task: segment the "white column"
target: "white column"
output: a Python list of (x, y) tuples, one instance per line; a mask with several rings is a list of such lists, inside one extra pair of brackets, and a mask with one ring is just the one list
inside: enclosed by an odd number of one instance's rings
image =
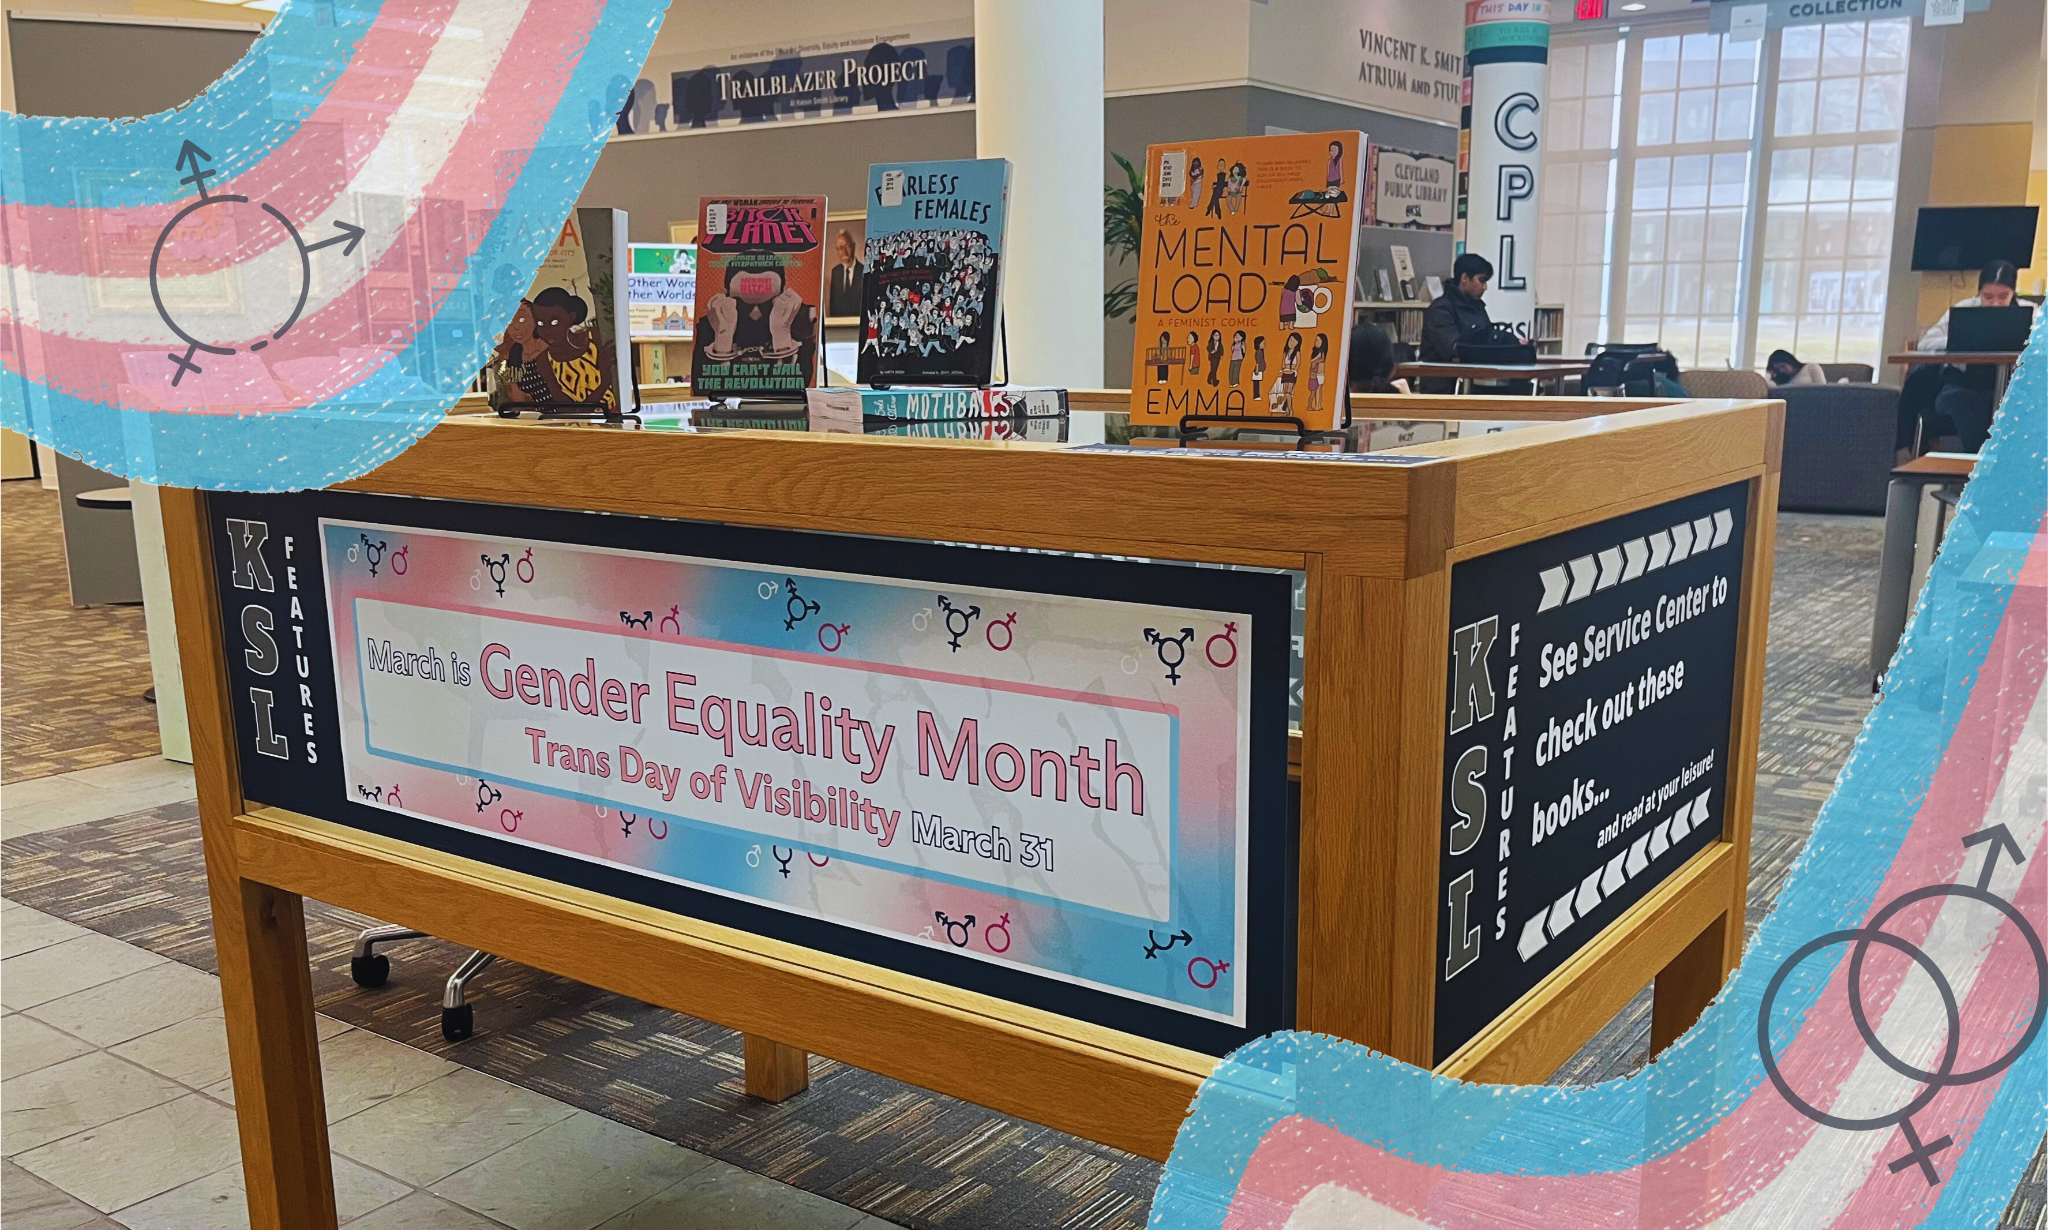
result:
[(1538, 185), (1547, 93), (1548, 5), (1546, 0), (1482, 0), (1467, 7), (1466, 49), (1469, 89), (1467, 112), (1468, 166), (1462, 250), (1477, 253), (1493, 263), (1495, 273), (1484, 300), (1491, 320), (1512, 325), (1525, 336), (1533, 336), (1539, 204)]
[(1079, 388), (1101, 387), (1103, 370), (1103, 0), (975, 0), (977, 156), (1009, 158), (1012, 168), (1008, 225), (1003, 254), (1004, 310), (1013, 383)]

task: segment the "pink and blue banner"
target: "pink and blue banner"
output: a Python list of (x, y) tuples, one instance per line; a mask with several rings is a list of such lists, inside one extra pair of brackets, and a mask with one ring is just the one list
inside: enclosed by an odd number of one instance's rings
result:
[(1243, 1028), (1247, 1024), (1253, 621), (1242, 613), (724, 561), (325, 517), (320, 532), (338, 705), (342, 801), (648, 876)]
[(1234, 1052), (1204, 1085), (1181, 1132), (1151, 1209), (1154, 1228), (1527, 1227), (1543, 1230), (1683, 1230), (1748, 1227), (1983, 1227), (1995, 1224), (2048, 1123), (2048, 1049), (2038, 1044), (2048, 1003), (2048, 802), (2041, 787), (2048, 770), (2048, 359), (2048, 336), (2037, 329), (1930, 576), (1885, 690), (1771, 915), (1752, 938), (1739, 968), (1700, 1022), (1636, 1075), (1587, 1088), (1471, 1086), (1325, 1036), (1279, 1032)]
[(364, 473), (413, 443), (470, 387), (590, 173), (661, 23), (665, 0), (291, 0), (231, 71), (181, 110), (122, 122), (0, 114), (0, 423), (110, 472), (165, 484), (261, 491), (320, 487)]

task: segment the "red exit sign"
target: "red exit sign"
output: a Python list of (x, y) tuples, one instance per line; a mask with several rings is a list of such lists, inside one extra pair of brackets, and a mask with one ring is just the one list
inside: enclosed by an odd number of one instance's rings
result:
[(1606, 17), (1606, 0), (1575, 0), (1575, 19), (1582, 21), (1601, 20)]

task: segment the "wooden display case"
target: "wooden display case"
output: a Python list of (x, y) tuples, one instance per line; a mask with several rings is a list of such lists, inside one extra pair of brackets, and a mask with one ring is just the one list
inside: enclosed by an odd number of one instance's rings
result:
[[(1694, 1021), (1736, 963), (1741, 948), (1782, 426), (1782, 403), (1358, 398), (1364, 417), (1550, 420), (1509, 433), (1415, 445), (1374, 458), (1232, 455), (764, 432), (652, 433), (452, 417), (407, 452), (340, 490), (518, 510), (566, 509), (744, 531), (792, 531), (1228, 565), (1299, 575), (1300, 717), (1284, 767), (1299, 789), (1289, 842), (1291, 1026), (1338, 1036), (1469, 1081), (1539, 1082), (1654, 978), (1653, 1047), (1665, 1046)], [(278, 804), (249, 790), (248, 697), (239, 694), (249, 594), (226, 588), (227, 510), (274, 497), (162, 493), (251, 1218), (258, 1229), (334, 1226), (332, 1183), (301, 899), (312, 897), (743, 1031), (750, 1091), (777, 1099), (800, 1090), (803, 1051), (824, 1055), (1154, 1158), (1165, 1158), (1190, 1101), (1219, 1055), (524, 870), (496, 857), (468, 857)], [(1514, 831), (1516, 877), (1550, 875), (1526, 834), (1565, 813), (1563, 798), (1500, 801), (1510, 815), (1468, 841), (1473, 782), (1495, 792), (1507, 781), (1472, 775), (1475, 739), (1501, 753), (1578, 714), (1577, 700), (1545, 717), (1536, 663), (1594, 636), (1626, 598), (1629, 622), (1658, 610), (1656, 638), (1613, 679), (1645, 712), (1598, 735), (1582, 815), (1629, 770), (1623, 744), (1669, 713), (1698, 744), (1655, 807), (1618, 798), (1591, 874), (1553, 905), (1493, 891), (1495, 834)], [(1671, 685), (1671, 654), (1693, 663), (1683, 707), (1648, 708)], [(1540, 756), (1510, 766), (1534, 793)], [(291, 583), (308, 584), (321, 565), (305, 554)], [(1128, 395), (1076, 393), (1077, 408)], [(1681, 535), (1698, 569), (1680, 576)]]

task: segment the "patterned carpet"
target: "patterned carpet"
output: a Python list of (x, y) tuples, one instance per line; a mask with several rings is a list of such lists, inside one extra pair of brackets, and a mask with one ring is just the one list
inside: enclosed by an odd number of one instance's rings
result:
[(71, 607), (56, 491), (43, 489), (35, 479), (0, 481), (0, 682), (0, 785), (155, 755), (160, 751), (155, 710), (141, 695), (152, 681), (141, 606)]
[[(435, 940), (392, 945), (392, 982), (378, 991), (360, 991), (347, 976), (350, 945), (363, 918), (309, 901), (308, 928), (319, 1008), (333, 1016), (909, 1227), (1143, 1227), (1159, 1167), (1148, 1161), (815, 1056), (810, 1091), (777, 1106), (744, 1097), (739, 1037), (726, 1029), (518, 966), (493, 965), (472, 987), (479, 1031), (471, 1040), (450, 1046), (439, 1034), (440, 985), (465, 953)], [(1869, 709), (1867, 646), (1881, 529), (1876, 519), (1787, 516), (1780, 523), (1748, 923), (1753, 931), (1769, 909)], [(5, 842), (3, 888), (9, 897), (201, 968), (213, 968), (195, 808), (185, 805)], [(1650, 1000), (1645, 992), (1558, 1072), (1557, 1083), (1595, 1082), (1632, 1070), (1646, 1058)], [(74, 677), (24, 662), (30, 646), (9, 648), (7, 713), (41, 710), (74, 686)], [(2044, 1228), (2043, 1157), (2038, 1152), (2003, 1225)], [(7, 559), (4, 617), (15, 620), (15, 559)]]

